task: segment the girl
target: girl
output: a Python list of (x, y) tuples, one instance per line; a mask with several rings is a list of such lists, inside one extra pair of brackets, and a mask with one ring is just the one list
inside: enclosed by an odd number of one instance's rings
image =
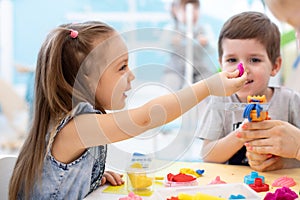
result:
[(149, 129), (160, 126), (177, 118), (209, 95), (230, 95), (242, 87), (246, 79), (246, 74), (238, 78), (238, 70), (232, 73), (223, 72), (175, 93), (156, 98), (142, 106), (134, 109), (107, 114), (104, 110), (119, 110), (125, 106), (126, 93), (131, 87), (131, 81), (135, 78), (128, 66), (128, 54), (126, 46), (116, 31), (112, 28), (100, 22), (86, 22), (82, 23), (61, 25), (50, 33), (41, 47), (38, 57), (36, 72), (35, 97), (35, 112), (32, 127), (19, 155), (10, 184), (9, 199), (81, 199), (107, 181), (114, 185), (119, 185), (123, 183), (120, 176), (112, 172), (104, 172), (106, 155), (106, 144), (124, 140), (138, 135)]

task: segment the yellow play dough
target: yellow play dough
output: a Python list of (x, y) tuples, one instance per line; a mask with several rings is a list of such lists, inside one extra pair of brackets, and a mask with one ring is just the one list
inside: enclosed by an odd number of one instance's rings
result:
[(187, 194), (183, 193), (179, 193), (178, 195), (178, 199), (181, 200), (205, 200), (203, 199), (208, 200), (227, 200), (224, 198), (222, 198), (206, 194), (201, 193), (197, 193), (194, 195)]
[(128, 172), (129, 179), (133, 188), (136, 189), (144, 189), (152, 185), (153, 179), (154, 178), (148, 177), (147, 177), (146, 173), (145, 173), (140, 169), (142, 169), (142, 165), (140, 163), (136, 162), (137, 163), (133, 163), (130, 167), (132, 172), (134, 169), (138, 169), (137, 171), (132, 173)]

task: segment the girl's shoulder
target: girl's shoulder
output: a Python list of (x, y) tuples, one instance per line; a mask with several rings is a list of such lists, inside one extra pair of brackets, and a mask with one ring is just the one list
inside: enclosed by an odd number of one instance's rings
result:
[(57, 128), (57, 132), (58, 131), (62, 128), (72, 119), (76, 116), (83, 114), (92, 113), (101, 114), (101, 111), (95, 109), (90, 103), (86, 102), (80, 102), (61, 120)]
[(48, 144), (48, 148), (51, 147), (53, 141), (56, 135), (75, 117), (82, 114), (92, 113), (101, 114), (101, 111), (94, 109), (94, 108), (90, 103), (86, 102), (80, 102), (68, 113), (59, 121), (55, 123), (54, 123), (49, 127), (48, 132), (46, 135), (46, 143)]
[(71, 114), (76, 115), (81, 114), (92, 113), (96, 113), (101, 114), (101, 112), (100, 111), (95, 109), (90, 103), (86, 102), (81, 102), (79, 103), (72, 109)]

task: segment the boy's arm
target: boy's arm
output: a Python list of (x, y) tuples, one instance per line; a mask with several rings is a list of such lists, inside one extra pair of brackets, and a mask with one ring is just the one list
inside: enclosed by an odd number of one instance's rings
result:
[(232, 131), (231, 133), (224, 137), (220, 139), (216, 140), (204, 140), (201, 152), (202, 157), (203, 161), (207, 162), (224, 163), (228, 161), (239, 149), (241, 149), (244, 144), (245, 143), (236, 137), (237, 131)]

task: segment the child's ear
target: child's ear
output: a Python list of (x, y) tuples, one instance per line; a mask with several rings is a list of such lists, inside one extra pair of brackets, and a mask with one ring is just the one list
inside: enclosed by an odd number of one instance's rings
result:
[(218, 71), (220, 72), (223, 71), (222, 63), (222, 59), (220, 58), (218, 59), (219, 65)]
[(273, 64), (272, 70), (270, 75), (273, 76), (275, 76), (279, 71), (281, 67), (282, 61), (282, 57), (280, 56), (276, 58), (275, 64)]

